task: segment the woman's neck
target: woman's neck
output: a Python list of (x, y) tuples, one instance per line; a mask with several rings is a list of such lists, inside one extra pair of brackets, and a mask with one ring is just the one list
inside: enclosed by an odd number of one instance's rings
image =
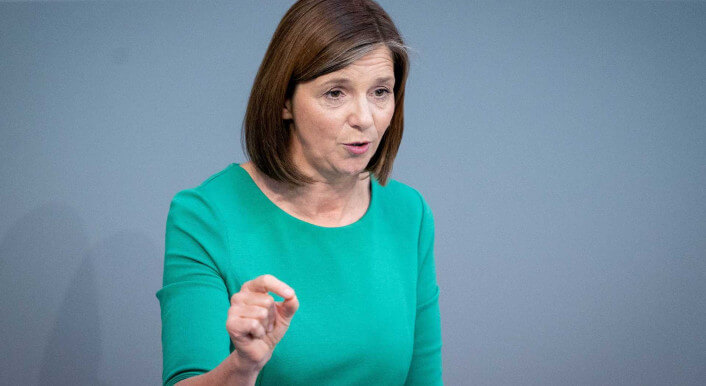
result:
[(281, 209), (297, 218), (322, 226), (343, 226), (355, 222), (365, 214), (370, 202), (370, 176), (347, 178), (342, 178), (333, 182), (325, 180), (299, 186), (295, 186), (273, 180), (258, 170), (252, 162), (247, 162), (242, 165), (267, 197)]

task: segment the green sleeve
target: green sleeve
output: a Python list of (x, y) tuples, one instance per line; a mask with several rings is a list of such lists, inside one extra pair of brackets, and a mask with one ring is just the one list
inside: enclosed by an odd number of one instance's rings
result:
[(230, 339), (225, 327), (228, 309), (230, 305), (227, 289), (216, 260), (227, 252), (227, 240), (215, 208), (195, 189), (187, 189), (176, 194), (171, 203), (166, 224), (163, 287), (156, 293), (161, 305), (163, 361), (163, 385), (171, 385), (186, 378), (207, 372), (219, 365), (230, 353)]
[(434, 256), (434, 221), (432, 211), (420, 194), (422, 205), (422, 219), (420, 229), (419, 243), (417, 295), (416, 318), (414, 330), (414, 346), (412, 359), (405, 385), (443, 385), (442, 376), (442, 366), (441, 349), (442, 345), (439, 303), (439, 288), (437, 283)]

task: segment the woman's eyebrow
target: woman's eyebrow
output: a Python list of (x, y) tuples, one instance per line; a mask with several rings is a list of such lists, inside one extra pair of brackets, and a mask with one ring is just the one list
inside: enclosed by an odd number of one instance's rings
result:
[[(331, 84), (350, 84), (351, 82), (349, 78), (342, 77), (338, 77), (329, 80), (325, 82), (321, 85), (322, 87)], [(391, 82), (390, 83), (394, 82), (394, 77), (380, 77), (374, 80), (376, 84)]]
[(327, 81), (322, 84), (322, 86), (327, 86), (327, 85), (336, 83), (337, 84), (349, 84), (350, 82), (351, 81), (347, 78), (339, 77), (338, 78), (334, 78)]
[(376, 79), (376, 83), (394, 83), (394, 77), (381, 77)]

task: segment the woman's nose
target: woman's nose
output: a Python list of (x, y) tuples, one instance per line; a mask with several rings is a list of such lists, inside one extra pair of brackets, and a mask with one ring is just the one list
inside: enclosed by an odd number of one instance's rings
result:
[(352, 109), (349, 116), (349, 124), (353, 127), (362, 130), (364, 130), (372, 126), (374, 123), (371, 107), (367, 98), (363, 97), (364, 98), (356, 98), (353, 104)]

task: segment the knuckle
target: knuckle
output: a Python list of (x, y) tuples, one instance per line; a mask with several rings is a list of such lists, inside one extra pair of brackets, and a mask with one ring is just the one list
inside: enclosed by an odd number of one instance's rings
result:
[(262, 320), (267, 319), (269, 315), (269, 314), (268, 310), (261, 308), (260, 307), (259, 314), (259, 318)]
[(273, 297), (274, 296), (272, 296), (268, 294), (265, 300), (265, 301), (266, 308), (270, 308), (275, 305), (275, 301)]
[(228, 318), (226, 322), (226, 329), (229, 331), (233, 332), (237, 331), (237, 327), (236, 322), (234, 318)]
[(276, 278), (271, 274), (265, 274), (261, 276), (263, 277), (263, 279), (267, 281), (271, 281)]

